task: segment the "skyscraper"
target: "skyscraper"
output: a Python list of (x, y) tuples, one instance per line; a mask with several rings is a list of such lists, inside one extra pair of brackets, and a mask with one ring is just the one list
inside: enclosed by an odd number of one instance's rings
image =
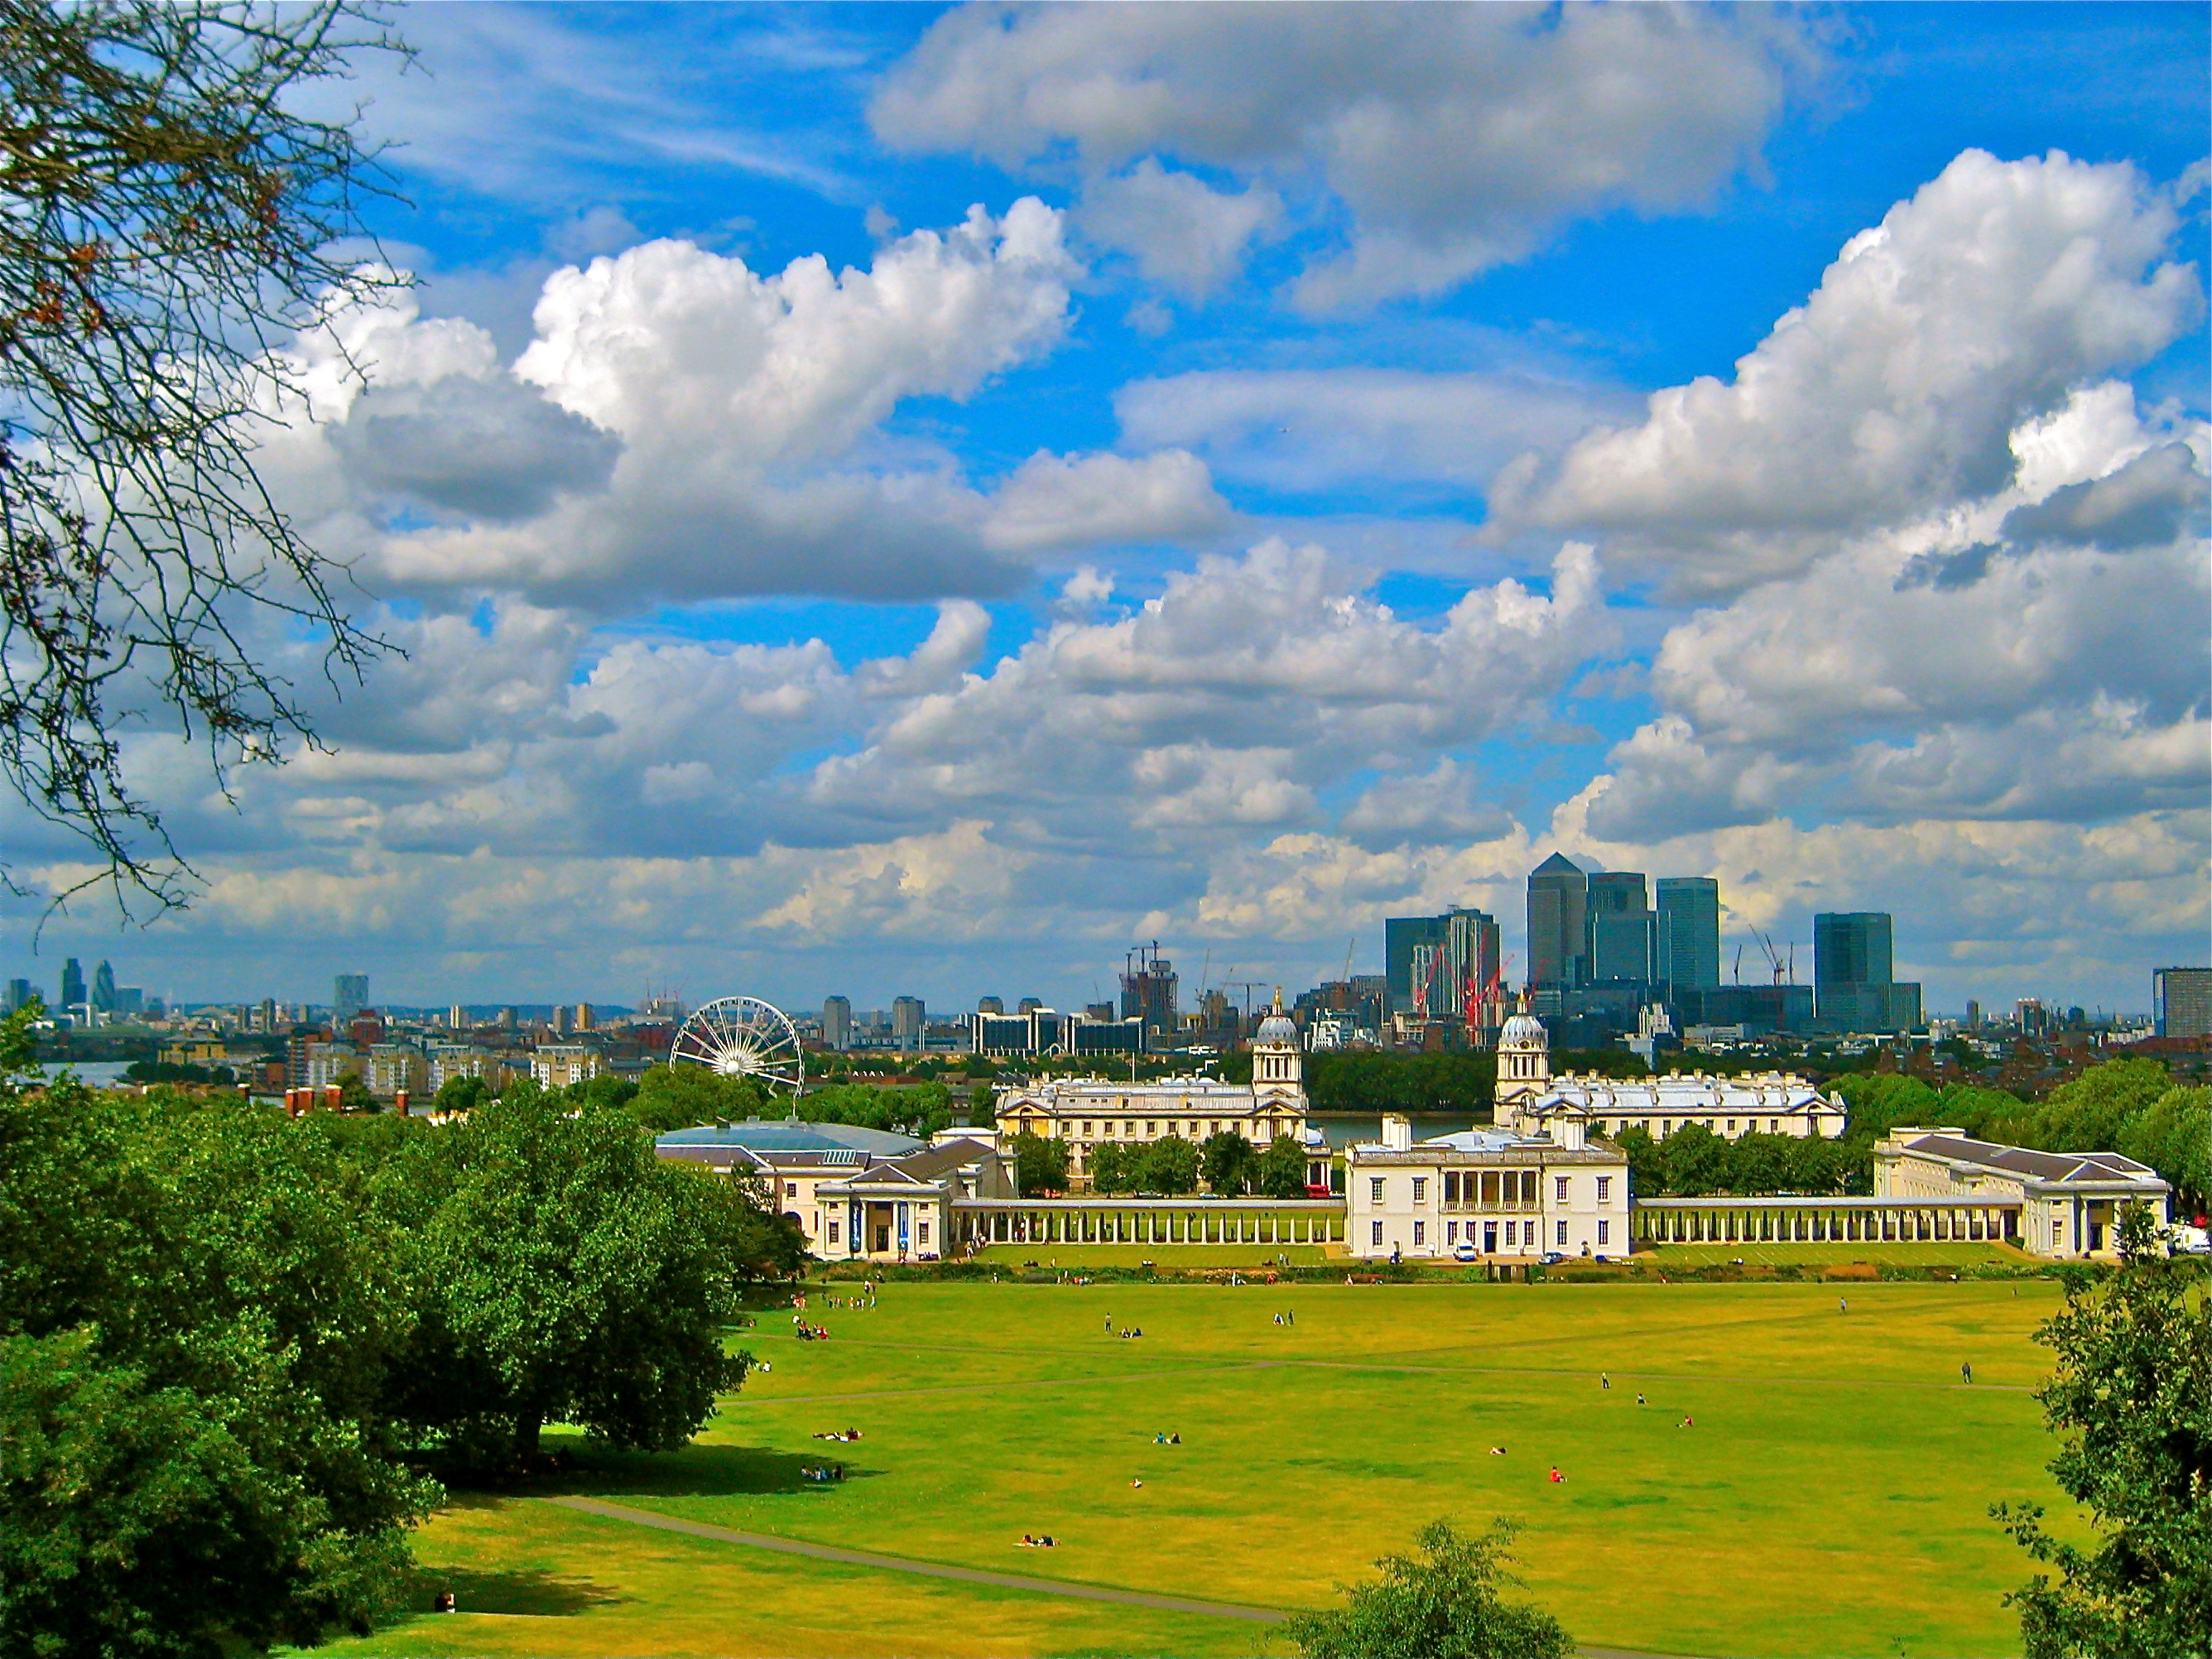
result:
[(34, 993), (31, 981), (27, 979), (15, 978), (8, 981), (5, 1001), (6, 1012), (12, 1013), (21, 1008), (32, 1000)]
[(2156, 969), (2153, 975), (2154, 1034), (2161, 1037), (2202, 1037), (2212, 1035), (2212, 968), (2174, 968)]
[(62, 972), (60, 984), (61, 997), (60, 1006), (65, 1011), (87, 1002), (85, 982), (82, 968), (78, 960), (73, 957), (66, 959)]
[(1714, 878), (1660, 878), (1656, 883), (1657, 944), (1654, 967), (1656, 978), (1671, 986), (1675, 993), (1716, 988), (1720, 983), (1720, 934), (1718, 884)]
[(1528, 876), (1527, 894), (1528, 980), (1533, 985), (1566, 986), (1583, 983), (1587, 976), (1585, 927), (1589, 878), (1578, 866), (1555, 851)]
[(1821, 913), (1814, 915), (1814, 988), (1817, 1015), (1821, 1021), (1842, 1030), (1908, 1030), (1920, 1023), (1919, 984), (1893, 981), (1893, 917), (1889, 913)]
[(836, 1052), (849, 1048), (851, 1039), (852, 1011), (849, 998), (841, 995), (831, 995), (825, 998), (822, 1016), (822, 1036), (824, 1046)]
[(109, 962), (103, 960), (96, 967), (90, 993), (90, 1004), (94, 1010), (100, 1012), (113, 1012), (117, 1005), (117, 989), (112, 968)]
[(925, 1004), (922, 999), (909, 995), (902, 995), (895, 999), (891, 1009), (891, 1035), (894, 1042), (902, 1048), (919, 1048), (922, 1042), (927, 1022)]
[[(1463, 1019), (1470, 981), (1480, 1000), (1500, 971), (1500, 931), (1497, 921), (1478, 908), (1455, 905), (1438, 916), (1385, 919), (1386, 979), (1390, 1007), (1437, 1019)], [(1499, 1023), (1486, 1011), (1480, 1022), (1490, 1026)]]
[(1385, 918), (1385, 975), (1393, 1008), (1409, 1012), (1416, 1006), (1414, 959), (1417, 947), (1442, 945), (1445, 937), (1447, 918), (1441, 916)]
[(364, 974), (342, 974), (335, 976), (332, 1009), (334, 1024), (342, 1030), (359, 1012), (368, 1006), (368, 976)]
[(1590, 982), (1650, 982), (1653, 977), (1656, 919), (1649, 908), (1646, 876), (1643, 872), (1603, 872), (1589, 875), (1586, 905), (1586, 978)]

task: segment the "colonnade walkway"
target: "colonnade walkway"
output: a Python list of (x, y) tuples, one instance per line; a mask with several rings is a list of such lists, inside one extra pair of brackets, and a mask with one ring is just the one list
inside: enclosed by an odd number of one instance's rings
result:
[(1341, 1200), (1213, 1199), (1195, 1196), (1164, 1198), (960, 1199), (952, 1201), (954, 1237), (960, 1243), (1322, 1245), (1344, 1243), (1345, 1205)]
[(2020, 1243), (2020, 1202), (1982, 1198), (1954, 1200), (1911, 1197), (1791, 1197), (1639, 1199), (1635, 1201), (1632, 1226), (1638, 1243), (1806, 1242), (1980, 1242)]

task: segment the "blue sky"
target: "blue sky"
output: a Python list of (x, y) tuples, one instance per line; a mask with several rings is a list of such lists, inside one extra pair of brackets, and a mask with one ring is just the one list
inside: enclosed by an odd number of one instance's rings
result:
[[(2153, 966), (2207, 958), (2206, 11), (2199, 6), (1911, 6), (1778, 10), (637, 6), (404, 9), (416, 66), (367, 65), (359, 88), (404, 197), (374, 215), (388, 257), (421, 278), (411, 306), (338, 320), (369, 368), (269, 438), (271, 477), (362, 584), (366, 614), (409, 653), (325, 712), (334, 753), (245, 775), (234, 812), (154, 737), (138, 764), (206, 882), (192, 913), (128, 933), (93, 910), (10, 923), (19, 969), (51, 981), (64, 954), (114, 958), (122, 979), (180, 996), (326, 997), (331, 973), (365, 968), (387, 1000), (628, 1000), (647, 982), (785, 1000), (1091, 996), (1133, 939), (1158, 937), (1186, 969), (1297, 983), (1379, 963), (1382, 916), (1475, 902), (1520, 932), (1522, 875), (1555, 846), (1589, 866), (1720, 876), (1732, 924), (1808, 939), (1815, 909), (1893, 909), (1901, 963), (1941, 1009), (2029, 994), (2140, 1009)], [(73, 854), (24, 832), (33, 868), (58, 878)]]

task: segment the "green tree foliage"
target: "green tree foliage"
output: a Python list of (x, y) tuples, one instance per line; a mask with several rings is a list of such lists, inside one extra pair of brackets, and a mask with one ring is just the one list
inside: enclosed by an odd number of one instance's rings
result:
[(992, 1083), (979, 1081), (970, 1085), (968, 1092), (967, 1127), (989, 1128), (994, 1125), (996, 1093)]
[(1259, 1158), (1258, 1187), (1265, 1195), (1276, 1198), (1300, 1198), (1307, 1195), (1308, 1157), (1305, 1147), (1294, 1135), (1284, 1134), (1274, 1139)]
[(2168, 1089), (2147, 1109), (2124, 1125), (2117, 1139), (2117, 1150), (2154, 1168), (2173, 1185), (2179, 1203), (2189, 1215), (2203, 1214), (2212, 1203), (2212, 1088), (2177, 1086)]
[(1502, 1517), (1480, 1536), (1465, 1536), (1447, 1520), (1433, 1521), (1417, 1534), (1418, 1557), (1387, 1556), (1376, 1562), (1380, 1580), (1342, 1589), (1347, 1602), (1342, 1608), (1293, 1614), (1283, 1628), (1307, 1659), (1567, 1659), (1574, 1643), (1554, 1617), (1531, 1605), (1504, 1600), (1501, 1591), (1519, 1583), (1505, 1568), (1514, 1525)]
[(952, 1125), (951, 1092), (944, 1083), (933, 1081), (914, 1085), (884, 1087), (856, 1083), (835, 1085), (809, 1092), (799, 1104), (801, 1114), (814, 1121), (839, 1122), (881, 1130), (905, 1133), (926, 1139)]
[(1953, 1126), (1976, 1138), (2054, 1152), (2118, 1151), (2154, 1168), (2196, 1212), (2212, 1199), (2212, 1091), (2176, 1085), (2165, 1066), (2154, 1059), (2131, 1056), (2105, 1062), (2054, 1090), (2045, 1102), (2024, 1101), (2003, 1091), (1958, 1084), (1937, 1092), (1918, 1079), (1878, 1073), (1831, 1079), (1851, 1109), (1846, 1143), (1869, 1169), (1873, 1141), (1900, 1125)]
[(712, 1414), (717, 1393), (740, 1384), (750, 1359), (725, 1354), (722, 1327), (737, 1314), (736, 1284), (740, 1275), (792, 1273), (804, 1258), (798, 1231), (727, 1178), (655, 1158), (650, 1135), (625, 1111), (586, 1109), (572, 1115), (565, 1102), (518, 1087), (459, 1123), (415, 1140), (380, 1170), (380, 1190), (411, 1249), (408, 1266), (420, 1322), (398, 1379), (394, 1412), (466, 1456), (535, 1455), (543, 1424), (565, 1420), (622, 1449), (669, 1449), (684, 1443)]
[(2019, 1610), (2028, 1659), (2202, 1659), (2212, 1644), (2212, 1309), (2197, 1273), (2146, 1256), (2151, 1218), (2137, 1206), (2123, 1221), (2122, 1249), (2136, 1260), (2102, 1282), (2084, 1277), (2069, 1281), (2067, 1305), (2037, 1334), (2057, 1355), (2053, 1376), (2037, 1393), (2062, 1449), (2049, 1467), (2062, 1491), (2094, 1520), (2094, 1540), (2080, 1545), (2046, 1531), (2040, 1504), (1997, 1504), (1991, 1512), (2039, 1563), (2054, 1566), (2007, 1598)]
[(233, 1100), (202, 1106), (155, 1091), (144, 1101), (96, 1097), (70, 1085), (26, 1094), (18, 1086), (27, 1037), (19, 1018), (0, 1030), (0, 1652), (214, 1656), (231, 1639), (252, 1647), (317, 1640), (331, 1624), (365, 1631), (404, 1559), (404, 1531), (434, 1502), (436, 1487), (407, 1473), (382, 1402), (392, 1363), (410, 1334), (390, 1237), (362, 1223), (335, 1141), (318, 1127)]
[(1066, 1142), (1057, 1138), (1039, 1137), (1025, 1128), (1013, 1139), (1012, 1148), (1018, 1193), (1026, 1197), (1065, 1191), (1067, 1186), (1069, 1158)]
[(491, 1091), (488, 1082), (478, 1077), (455, 1075), (444, 1079), (433, 1098), (432, 1109), (439, 1114), (465, 1114), (481, 1105), (490, 1097)]
[(1260, 1176), (1260, 1155), (1244, 1135), (1224, 1129), (1208, 1135), (1200, 1145), (1202, 1173), (1207, 1190), (1224, 1196), (1242, 1196), (1249, 1191)]
[(722, 1121), (737, 1121), (763, 1113), (766, 1094), (750, 1078), (724, 1076), (704, 1066), (659, 1064), (648, 1068), (637, 1080), (636, 1091), (624, 1108), (640, 1125), (657, 1133)]
[(1305, 1082), (1312, 1110), (1335, 1112), (1393, 1112), (1450, 1111), (1482, 1116), (1491, 1110), (1496, 1072), (1495, 1056), (1489, 1054), (1395, 1054), (1363, 1051), (1313, 1054), (1305, 1061)]
[(1137, 1191), (1139, 1184), (1131, 1155), (1133, 1150), (1121, 1143), (1109, 1141), (1096, 1146), (1090, 1156), (1090, 1176), (1092, 1190), (1103, 1194), (1120, 1194)]
[(1192, 1194), (1199, 1189), (1201, 1157), (1197, 1144), (1174, 1134), (1144, 1143), (1133, 1149), (1139, 1190), (1175, 1195)]
[(347, 1072), (339, 1079), (338, 1109), (348, 1112), (376, 1113), (386, 1109), (370, 1092), (366, 1083), (357, 1073)]
[(1680, 1125), (1660, 1142), (1668, 1190), (1685, 1196), (1701, 1196), (1718, 1192), (1729, 1186), (1733, 1172), (1733, 1146), (1702, 1123), (1692, 1122)]

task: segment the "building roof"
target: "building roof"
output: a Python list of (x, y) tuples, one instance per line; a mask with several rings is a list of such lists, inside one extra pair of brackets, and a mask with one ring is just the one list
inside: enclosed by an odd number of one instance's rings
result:
[(920, 1149), (925, 1143), (912, 1137), (846, 1124), (808, 1122), (796, 1119), (750, 1121), (703, 1126), (672, 1132), (656, 1138), (657, 1149), (735, 1148), (762, 1153), (848, 1151), (894, 1158)]
[(1950, 1135), (1924, 1134), (1905, 1143), (1906, 1149), (1960, 1162), (1980, 1165), (2045, 1182), (2154, 1182), (2163, 1190), (2166, 1183), (2150, 1168), (2116, 1152), (2055, 1153)]
[(936, 1183), (950, 1172), (971, 1164), (989, 1153), (992, 1148), (981, 1139), (958, 1139), (925, 1148), (901, 1157), (872, 1164), (841, 1182), (832, 1183), (832, 1188), (843, 1188), (857, 1183), (923, 1186)]
[(1616, 1079), (1570, 1076), (1553, 1079), (1542, 1098), (1523, 1109), (1540, 1115), (1548, 1109), (1580, 1108), (1589, 1111), (1664, 1115), (1737, 1111), (1747, 1115), (1783, 1114), (1831, 1109), (1819, 1088), (1805, 1078), (1782, 1074), (1728, 1078), (1673, 1073), (1639, 1079)]

